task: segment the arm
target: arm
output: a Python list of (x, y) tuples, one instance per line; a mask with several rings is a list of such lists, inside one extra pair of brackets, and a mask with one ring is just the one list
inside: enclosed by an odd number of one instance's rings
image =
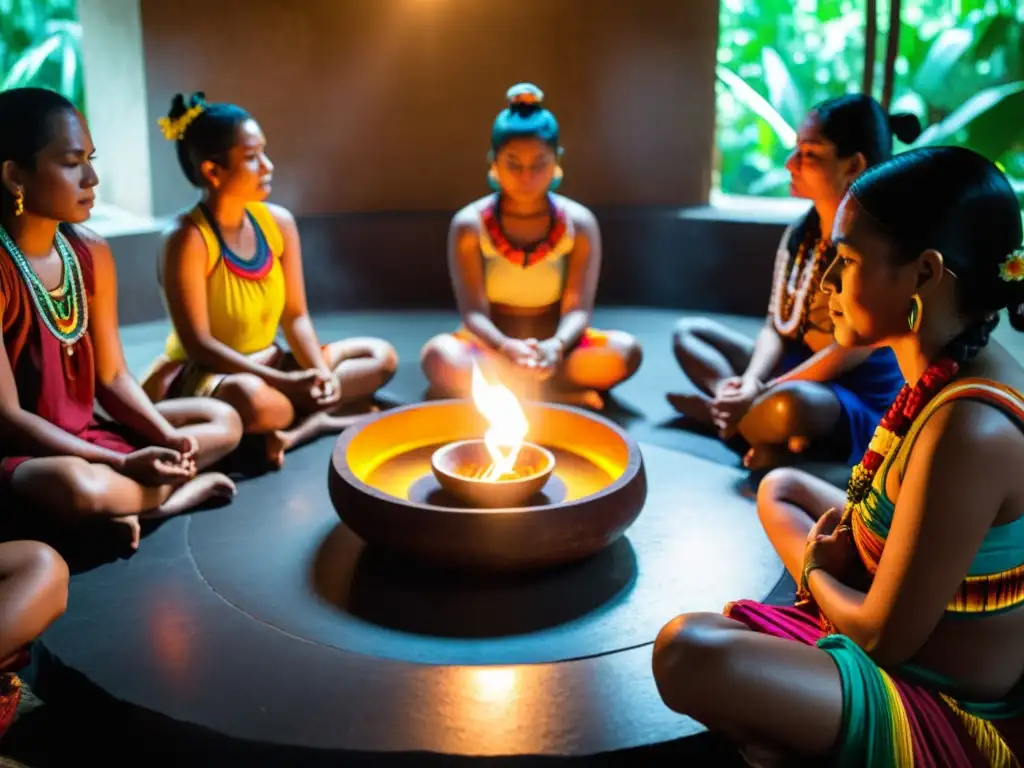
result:
[(454, 216), (449, 232), (448, 249), (449, 270), (459, 312), (467, 328), (494, 349), (500, 349), (507, 340), (490, 319), (490, 309), (485, 290), (475, 209), (468, 207)]
[(282, 233), (284, 249), (281, 259), (285, 283), (286, 297), (281, 327), (294, 357), (303, 369), (317, 369), (327, 378), (331, 374), (321, 350), (308, 310), (301, 256), (300, 241), (294, 217), (286, 210), (278, 206), (269, 206)]
[(780, 361), (784, 350), (783, 338), (776, 329), (774, 322), (775, 307), (780, 298), (776, 295), (775, 274), (788, 263), (789, 256), (787, 245), (793, 231), (793, 225), (784, 231), (777, 250), (773, 271), (773, 280), (765, 322), (756, 339), (751, 359), (743, 374), (743, 378), (760, 382), (766, 382)]
[[(86, 442), (72, 435), (41, 417), (21, 408), (15, 381), (6, 349), (0, 344), (0, 444), (16, 449), (6, 451), (12, 453), (21, 452), (29, 455), (52, 456), (77, 456), (91, 463), (107, 465), (119, 470), (123, 467), (125, 457), (120, 454)], [(0, 317), (4, 310), (4, 299), (0, 295)]]
[(157, 410), (129, 371), (125, 361), (118, 331), (116, 270), (109, 246), (103, 239), (90, 233), (83, 233), (79, 227), (78, 232), (87, 240), (94, 265), (94, 293), (90, 306), (90, 332), (93, 343), (97, 388), (97, 399), (111, 417), (158, 445), (169, 445), (176, 431)]
[(1013, 478), (1021, 463), (1019, 436), (1003, 414), (981, 403), (960, 400), (936, 412), (922, 431), (910, 453), (884, 552), (867, 594), (843, 586), (832, 575), (816, 569), (809, 574), (808, 587), (821, 610), (832, 621), (838, 631), (849, 636), (881, 665), (897, 665), (911, 659), (931, 635), (969, 568), (1008, 493), (1006, 478)]
[(561, 304), (561, 319), (553, 338), (560, 342), (564, 351), (577, 343), (591, 322), (601, 267), (602, 251), (599, 225), (593, 213), (582, 206), (576, 206), (578, 210), (574, 213), (576, 237), (567, 268), (566, 285)]
[(828, 346), (820, 350), (798, 366), (768, 383), (770, 387), (786, 381), (797, 381), (826, 382), (832, 380), (862, 364), (874, 351), (869, 348), (845, 348), (833, 342)]
[(775, 328), (773, 319), (770, 314), (756, 339), (751, 359), (742, 377), (765, 383), (781, 359), (783, 351), (783, 341), (782, 337)]
[(207, 249), (200, 232), (191, 222), (186, 220), (173, 231), (165, 244), (164, 257), (164, 292), (169, 314), (176, 332), (189, 358), (208, 370), (226, 373), (248, 373), (256, 375), (272, 387), (280, 388), (284, 374), (273, 368), (259, 364), (212, 337), (210, 333), (206, 289)]

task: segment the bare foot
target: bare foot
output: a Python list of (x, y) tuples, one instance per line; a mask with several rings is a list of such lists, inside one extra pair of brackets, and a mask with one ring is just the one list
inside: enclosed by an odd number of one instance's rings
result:
[(373, 413), (379, 412), (379, 406), (373, 405), (368, 409), (360, 412), (342, 415), (337, 413), (331, 414), (325, 414), (325, 418), (320, 422), (320, 427), (323, 432), (339, 432), (347, 428), (360, 421), (367, 416)]
[(193, 479), (176, 489), (160, 508), (145, 516), (149, 519), (158, 519), (180, 514), (208, 501), (219, 498), (229, 498), (235, 495), (236, 489), (234, 482), (224, 474), (216, 472), (209, 472), (198, 475)]
[(551, 396), (553, 401), (563, 404), (585, 407), (595, 411), (603, 411), (605, 403), (600, 393), (592, 389), (577, 389), (575, 390), (555, 390)]
[(749, 449), (743, 458), (743, 466), (752, 471), (757, 471), (780, 466), (791, 463), (792, 455), (784, 446), (772, 445), (756, 445)]
[(665, 397), (675, 410), (685, 417), (704, 425), (711, 425), (713, 421), (710, 409), (710, 399), (702, 393), (668, 393)]
[(287, 433), (279, 430), (265, 434), (265, 455), (268, 462), (273, 469), (280, 469), (283, 465), (285, 459), (284, 455), (288, 445), (288, 438)]
[(141, 537), (141, 527), (138, 515), (125, 516), (112, 518), (111, 522), (119, 526), (118, 534), (124, 532), (128, 539), (132, 550), (137, 550), (139, 546)]
[(809, 446), (809, 439), (805, 437), (799, 437), (795, 436), (788, 439), (788, 450), (794, 454), (800, 454), (807, 450)]

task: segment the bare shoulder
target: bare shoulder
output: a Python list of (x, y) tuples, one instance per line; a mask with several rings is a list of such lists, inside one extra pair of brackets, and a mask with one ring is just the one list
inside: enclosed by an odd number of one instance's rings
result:
[(110, 246), (107, 240), (91, 229), (81, 224), (72, 224), (67, 226), (75, 236), (86, 245), (90, 253), (94, 259), (111, 259), (112, 257)]
[(593, 235), (599, 233), (599, 227), (597, 219), (594, 213), (586, 206), (570, 198), (558, 195), (554, 195), (556, 203), (563, 208), (576, 229), (585, 233)]
[(199, 229), (195, 222), (187, 212), (176, 214), (167, 224), (162, 231), (165, 254), (174, 254), (193, 249), (205, 248), (205, 242)]
[(282, 206), (269, 202), (264, 204), (279, 227), (293, 231), (297, 230), (296, 221), (292, 213)]
[(454, 214), (450, 223), (450, 233), (460, 237), (471, 236), (475, 237), (479, 236), (480, 218), (482, 210), (490, 198), (485, 197), (468, 204)]
[(932, 472), (946, 473), (969, 478), (976, 476), (985, 483), (1005, 483), (1008, 489), (1019, 487), (1024, 491), (1024, 479), (1018, 480), (1020, 467), (1024, 462), (1024, 434), (1010, 413), (985, 401), (964, 397), (940, 406), (922, 429), (917, 445), (930, 450), (932, 455)]

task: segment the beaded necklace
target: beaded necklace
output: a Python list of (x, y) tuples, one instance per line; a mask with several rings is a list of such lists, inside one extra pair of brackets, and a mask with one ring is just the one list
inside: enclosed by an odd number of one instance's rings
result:
[(483, 210), (481, 216), (487, 233), (498, 254), (515, 264), (520, 265), (525, 269), (544, 260), (553, 252), (566, 234), (567, 226), (565, 211), (555, 203), (553, 198), (548, 194), (548, 203), (551, 214), (551, 224), (547, 236), (539, 243), (529, 249), (514, 247), (505, 236), (501, 224), (500, 196), (496, 196), (494, 201)]
[[(959, 364), (949, 357), (942, 357), (929, 365), (915, 385), (905, 384), (875, 430), (863, 458), (852, 470), (847, 489), (847, 497), (840, 525), (849, 526), (855, 508), (867, 498), (876, 474), (887, 457), (906, 435), (913, 424), (930, 402), (954, 377), (959, 369)], [(797, 592), (797, 605), (805, 604), (812, 599), (804, 580)], [(827, 628), (831, 626), (823, 616), (823, 622)]]
[[(787, 260), (780, 260), (776, 267), (773, 283), (773, 292), (774, 324), (778, 332), (784, 336), (794, 338), (803, 336), (806, 330), (806, 325), (812, 302), (808, 300), (812, 293), (818, 289), (825, 264), (823, 257), (827, 245), (823, 239), (819, 238), (815, 241), (810, 232), (800, 245), (791, 267)], [(806, 255), (810, 249), (811, 254), (809, 260)], [(813, 248), (809, 245), (814, 242)]]
[(82, 272), (76, 254), (64, 235), (58, 229), (54, 242), (63, 266), (62, 283), (56, 297), (46, 289), (24, 255), (4, 228), (0, 225), (0, 243), (10, 256), (29, 290), (39, 316), (48, 330), (63, 344), (68, 355), (74, 355), (74, 346), (86, 332), (88, 324), (88, 305)]
[(223, 261), (228, 269), (237, 276), (248, 280), (259, 281), (266, 277), (272, 269), (274, 262), (274, 258), (262, 229), (251, 211), (246, 210), (246, 215), (253, 229), (256, 242), (256, 251), (252, 259), (245, 259), (240, 257), (229, 247), (211, 210), (203, 203), (199, 203), (199, 208), (207, 220), (217, 239)]

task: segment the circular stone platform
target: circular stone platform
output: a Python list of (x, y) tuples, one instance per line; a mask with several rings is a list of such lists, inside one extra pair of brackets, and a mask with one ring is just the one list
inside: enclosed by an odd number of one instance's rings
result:
[(368, 752), (423, 751), (455, 755), (584, 755), (670, 741), (701, 729), (666, 709), (658, 698), (650, 671), (650, 646), (659, 627), (681, 611), (720, 610), (728, 600), (767, 596), (783, 569), (756, 520), (753, 502), (739, 493), (742, 472), (642, 443), (649, 490), (643, 512), (621, 540), (602, 553), (577, 564), (524, 577), (489, 579), (431, 572), (369, 548), (339, 522), (328, 497), (326, 477), (333, 441), (323, 440), (289, 455), (284, 470), (241, 483), (233, 505), (169, 521), (145, 539), (137, 555), (75, 577), (71, 585), (70, 612), (43, 637), (52, 692), (59, 695), (62, 672), (71, 669), (117, 700), (227, 738), (301, 749)]

